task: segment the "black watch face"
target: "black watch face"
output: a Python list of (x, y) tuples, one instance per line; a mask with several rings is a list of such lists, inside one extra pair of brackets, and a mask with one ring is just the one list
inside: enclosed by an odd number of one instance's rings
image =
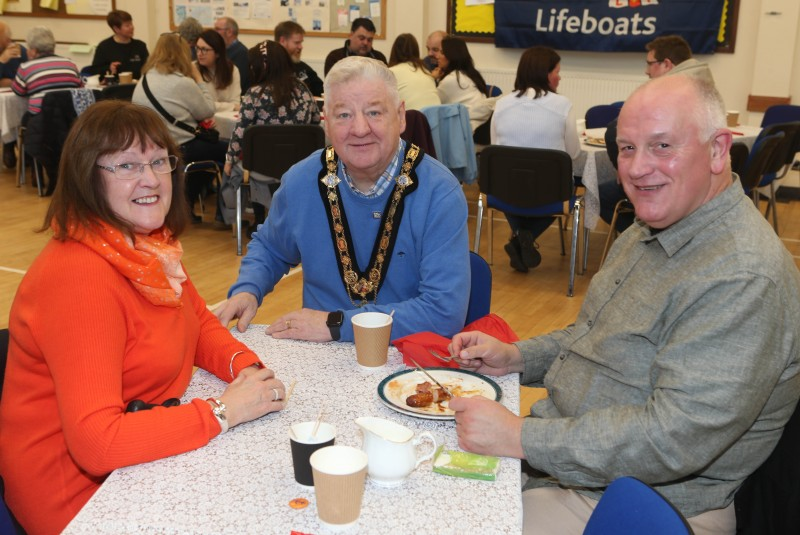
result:
[(344, 317), (344, 313), (341, 311), (332, 312), (328, 315), (327, 324), (330, 327), (337, 327), (342, 325)]

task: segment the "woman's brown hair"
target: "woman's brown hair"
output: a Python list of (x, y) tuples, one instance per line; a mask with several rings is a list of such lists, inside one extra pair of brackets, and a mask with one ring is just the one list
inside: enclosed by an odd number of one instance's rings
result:
[(250, 69), (250, 81), (251, 87), (260, 86), (259, 96), (269, 86), (276, 107), (286, 106), (290, 105), (297, 81), (292, 62), (288, 53), (283, 46), (271, 40), (266, 40), (248, 50), (248, 57)]
[(535, 46), (526, 50), (522, 55), (519, 62), (514, 87), (517, 92), (517, 97), (521, 97), (529, 89), (535, 89), (535, 98), (539, 98), (549, 92), (555, 92), (550, 86), (548, 75), (555, 69), (562, 59), (554, 49), (543, 46)]
[(197, 62), (198, 68), (202, 76), (205, 81), (213, 81), (216, 89), (222, 90), (230, 86), (233, 80), (233, 73), (234, 65), (227, 57), (226, 49), (224, 39), (214, 30), (205, 30), (198, 36), (198, 40), (201, 39), (212, 49), (216, 56), (213, 76), (208, 68)]
[(177, 237), (185, 229), (189, 211), (184, 193), (184, 180), (179, 149), (173, 140), (164, 122), (156, 112), (145, 107), (119, 100), (108, 100), (94, 104), (81, 114), (72, 127), (64, 144), (55, 191), (40, 232), (53, 228), (55, 238), (62, 241), (68, 239), (68, 225), (73, 224), (90, 231), (100, 223), (108, 224), (135, 239), (135, 233), (131, 223), (120, 218), (110, 206), (101, 170), (97, 165), (98, 160), (104, 155), (142, 146), (149, 142), (179, 158), (178, 167), (171, 173), (172, 189), (171, 203), (163, 225)]
[(154, 69), (163, 74), (180, 73), (192, 79), (191, 52), (188, 43), (176, 32), (161, 34), (152, 53), (149, 56), (147, 61), (142, 69), (142, 73), (146, 74), (149, 70)]
[(411, 33), (405, 33), (397, 36), (391, 49), (389, 67), (403, 63), (411, 63), (415, 68), (418, 68), (425, 72), (429, 72), (424, 63), (420, 58), (420, 52), (417, 40)]

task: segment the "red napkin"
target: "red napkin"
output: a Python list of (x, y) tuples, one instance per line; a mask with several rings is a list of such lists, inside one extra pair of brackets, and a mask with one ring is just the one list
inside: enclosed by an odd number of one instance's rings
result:
[[(432, 355), (427, 351), (431, 349), (442, 355), (449, 355), (447, 348), (451, 340), (435, 333), (426, 331), (410, 335), (397, 339), (392, 342), (403, 355), (404, 363), (410, 367), (414, 367), (414, 363), (407, 358), (412, 357), (421, 367), (444, 367), (459, 368), (458, 364), (453, 361), (445, 362)], [(520, 340), (518, 336), (504, 320), (495, 314), (489, 314), (466, 326), (461, 332), (478, 331), (488, 334), (504, 342), (509, 343)]]

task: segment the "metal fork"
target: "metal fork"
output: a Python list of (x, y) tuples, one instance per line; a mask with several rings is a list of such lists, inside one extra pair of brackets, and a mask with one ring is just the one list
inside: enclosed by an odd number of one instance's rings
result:
[(432, 349), (428, 349), (428, 352), (433, 356), (445, 362), (450, 362), (456, 357), (452, 356), (445, 356)]

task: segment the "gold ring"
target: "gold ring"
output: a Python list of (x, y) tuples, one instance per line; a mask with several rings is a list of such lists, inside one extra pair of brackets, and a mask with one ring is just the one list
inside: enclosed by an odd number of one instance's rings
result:
[(285, 323), (286, 327), (286, 329), (291, 329), (291, 320), (287, 320)]

